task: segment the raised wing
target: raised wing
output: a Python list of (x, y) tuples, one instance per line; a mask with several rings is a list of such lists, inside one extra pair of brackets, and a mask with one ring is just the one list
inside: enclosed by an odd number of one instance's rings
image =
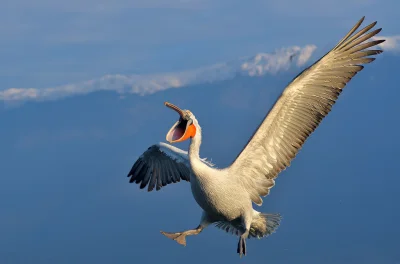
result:
[(290, 163), (311, 133), (315, 130), (322, 120), (330, 111), (346, 84), (363, 68), (362, 64), (369, 63), (376, 59), (367, 56), (380, 54), (382, 50), (367, 50), (383, 42), (384, 40), (367, 41), (382, 30), (378, 29), (368, 32), (375, 26), (376, 21), (353, 35), (365, 18), (363, 17), (336, 46), (318, 61), (298, 75), (286, 88), (245, 147), (228, 169), (232, 175), (237, 175), (249, 192), (253, 201), (259, 205), (263, 204), (260, 196), (266, 196), (274, 185), (274, 180), (280, 172), (290, 165)]
[[(187, 152), (165, 143), (160, 142), (159, 144), (151, 145), (138, 159), (134, 164), (128, 175), (130, 178), (130, 183), (140, 184), (140, 189), (145, 188), (148, 184), (148, 192), (152, 191), (156, 187), (157, 191), (168, 184), (173, 183), (180, 182), (180, 180), (190, 181), (190, 174), (191, 172), (189, 160)], [(205, 159), (201, 160), (209, 166), (213, 165)]]

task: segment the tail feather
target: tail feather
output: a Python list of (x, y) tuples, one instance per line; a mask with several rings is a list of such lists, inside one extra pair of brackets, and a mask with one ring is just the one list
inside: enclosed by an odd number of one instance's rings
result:
[(282, 218), (280, 214), (276, 214), (262, 213), (256, 212), (256, 213), (253, 218), (252, 225), (251, 223), (249, 238), (252, 237), (261, 238), (266, 237), (270, 235), (276, 231), (280, 224), (280, 222)]

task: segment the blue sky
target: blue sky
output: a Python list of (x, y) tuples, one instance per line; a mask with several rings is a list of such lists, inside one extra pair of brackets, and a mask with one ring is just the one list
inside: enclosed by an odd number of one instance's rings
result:
[[(329, 2), (307, 0), (300, 3), (292, 1), (140, 1), (79, 1), (17, 0), (0, 9), (1, 58), (0, 71), (0, 98), (6, 102), (0, 109), (0, 157), (2, 161), (0, 165), (0, 263), (12, 263), (173, 263), (190, 260), (194, 263), (219, 262), (248, 263), (400, 263), (398, 250), (400, 231), (398, 159), (399, 111), (398, 66), (400, 62), (400, 27), (398, 21), (400, 4), (396, 1), (356, 0)], [(282, 173), (260, 211), (280, 213), (285, 217), (277, 233), (266, 239), (248, 241), (248, 256), (240, 260), (236, 253), (237, 238), (211, 227), (198, 236), (188, 238), (188, 246), (184, 248), (162, 236), (159, 231), (177, 231), (197, 226), (201, 212), (192, 197), (188, 183), (170, 185), (158, 192), (148, 193), (129, 183), (126, 175), (136, 158), (152, 144), (161, 141), (177, 117), (161, 104), (167, 100), (189, 109), (197, 116), (204, 132), (201, 154), (222, 167), (228, 165), (240, 150), (284, 87), (305, 65), (289, 64), (287, 58), (294, 51), (298, 56), (307, 55), (307, 63), (311, 63), (337, 42), (365, 14), (367, 23), (377, 20), (383, 36), (388, 36), (385, 53), (352, 80), (331, 113), (307, 142), (289, 169)], [(7, 97), (12, 88), (21, 88), (28, 93), (56, 87), (72, 92), (67, 99), (62, 95), (41, 103), (42, 94), (33, 98), (39, 101), (13, 102), (13, 107), (8, 107)], [(149, 81), (168, 84), (180, 82), (181, 89), (165, 89), (142, 96), (127, 91), (139, 82), (146, 91)], [(238, 66), (252, 65), (258, 58), (265, 67), (262, 76), (253, 77), (249, 74), (234, 77)], [(229, 77), (208, 83), (187, 78), (200, 73), (203, 78), (215, 76), (215, 69)], [(123, 92), (113, 87), (116, 81), (129, 86)], [(276, 73), (270, 73), (270, 66), (280, 70)], [(80, 88), (92, 91), (79, 95)], [(276, 51), (274, 55), (253, 55)], [(108, 92), (98, 86), (111, 87)]]
[(301, 4), (293, 1), (241, 1), (181, 0), (97, 1), (91, 0), (77, 1), (73, 0), (64, 2), (44, 0), (33, 1), (17, 0), (9, 3), (0, 10), (0, 33), (2, 37), (0, 53), (2, 60), (8, 63), (2, 63), (0, 89), (15, 87), (48, 87), (100, 77), (105, 74), (126, 73), (148, 73), (172, 71), (193, 68), (260, 52), (267, 52), (283, 46), (314, 44), (322, 48), (328, 47), (361, 16), (366, 15), (367, 19), (379, 21), (379, 25), (384, 27), (384, 34), (391, 35), (398, 34), (398, 2), (394, 0), (377, 1), (373, 0), (340, 0), (335, 2), (311, 0), (302, 1)]

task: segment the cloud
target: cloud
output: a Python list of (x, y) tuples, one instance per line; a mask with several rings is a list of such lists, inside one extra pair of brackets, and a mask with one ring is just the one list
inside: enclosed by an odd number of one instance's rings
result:
[(37, 101), (54, 100), (70, 96), (86, 94), (97, 91), (114, 91), (120, 94), (131, 93), (142, 95), (150, 94), (167, 89), (225, 80), (234, 78), (238, 74), (245, 76), (261, 76), (267, 74), (275, 74), (278, 72), (287, 70), (295, 65), (296, 67), (302, 66), (308, 61), (316, 48), (316, 45), (307, 45), (303, 47), (296, 46), (278, 49), (273, 53), (260, 53), (251, 57), (243, 57), (236, 60), (191, 70), (158, 74), (136, 75), (124, 75), (120, 74), (106, 75), (100, 78), (73, 84), (69, 84), (56, 87), (46, 88), (41, 89), (37, 88), (10, 88), (0, 92), (0, 100), (9, 102), (22, 101)]
[(257, 76), (264, 75), (268, 73), (274, 74), (280, 71), (284, 70), (288, 70), (292, 65), (293, 60), (297, 57), (296, 65), (300, 67), (304, 65), (308, 61), (315, 50), (317, 46), (313, 45), (308, 45), (302, 48), (295, 46), (288, 48), (284, 48), (276, 50), (274, 54), (261, 53), (257, 55), (251, 59), (241, 64), (241, 69), (243, 72), (247, 72), (249, 76)]
[[(182, 70), (212, 63), (214, 57), (219, 61), (225, 61), (233, 56), (250, 54), (296, 43), (302, 46), (309, 43), (325, 46), (339, 40), (362, 15), (366, 15), (368, 20), (377, 20), (384, 23), (396, 19), (395, 8), (388, 11), (376, 0), (354, 0), (325, 3), (315, 0), (309, 0), (299, 3), (287, 0), (282, 1), (196, 0), (117, 0), (113, 1), (99, 0), (80, 0), (62, 1), (40, 0), (34, 1), (16, 0), (8, 2), (0, 11), (0, 34), (2, 38), (2, 47), (0, 56), (5, 63), (1, 66), (2, 77), (0, 81), (1, 89), (12, 87), (48, 87), (68, 83), (74, 83), (109, 73), (146, 73)], [(391, 23), (383, 28), (395, 27), (397, 23)], [(354, 10), (359, 10), (359, 14), (354, 15)]]
[(303, 49), (301, 50), (299, 55), (298, 58), (297, 64), (298, 66), (302, 66), (307, 63), (310, 58), (317, 47), (314, 45), (308, 45)]
[(384, 50), (387, 51), (400, 51), (400, 35), (394, 35), (392, 36), (385, 36), (373, 37), (374, 40), (383, 39), (386, 41), (378, 45)]

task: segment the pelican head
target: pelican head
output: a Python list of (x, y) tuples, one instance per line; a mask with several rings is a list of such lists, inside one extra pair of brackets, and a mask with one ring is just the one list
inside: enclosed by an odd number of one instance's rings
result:
[(176, 106), (170, 103), (166, 102), (165, 101), (165, 105), (170, 108), (176, 111), (179, 115), (180, 116), (178, 121), (173, 125), (169, 131), (166, 136), (166, 140), (171, 143), (181, 142), (194, 137), (196, 134), (196, 127), (194, 123), (194, 115), (188, 110), (183, 110)]

